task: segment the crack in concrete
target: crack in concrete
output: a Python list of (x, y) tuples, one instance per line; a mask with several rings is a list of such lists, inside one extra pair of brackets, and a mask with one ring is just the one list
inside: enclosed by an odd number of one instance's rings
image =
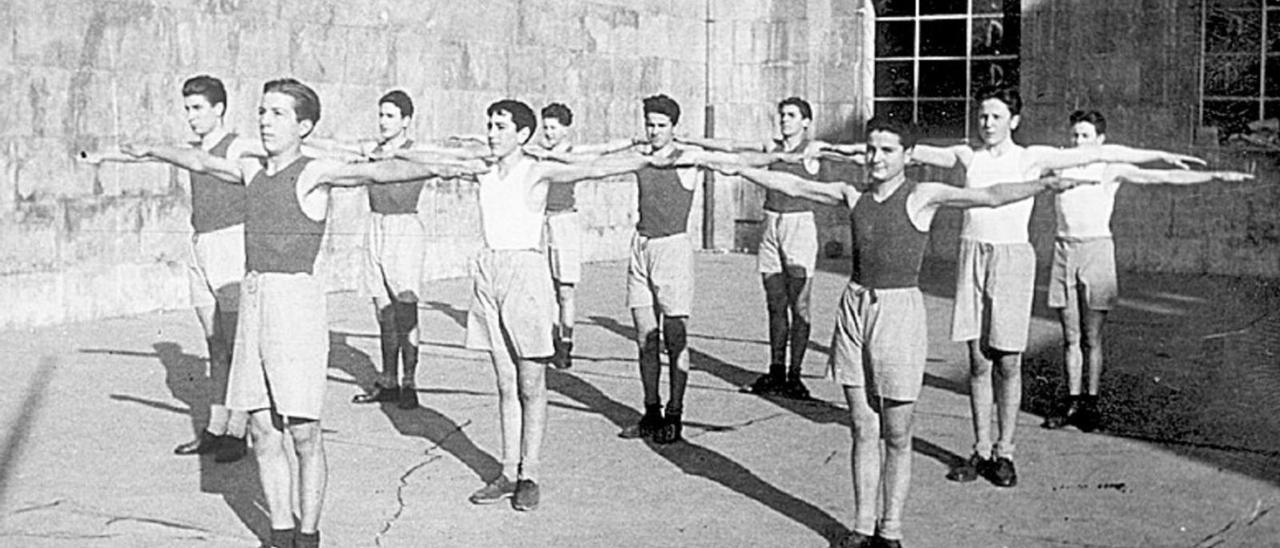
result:
[(424, 452), (426, 458), (405, 470), (399, 477), (396, 492), (397, 507), (390, 517), (384, 521), (383, 525), (374, 538), (374, 545), (382, 547), (382, 540), (406, 510), (407, 505), (404, 495), (404, 490), (409, 484), (409, 478), (424, 467), (443, 458), (444, 457), (433, 453), (440, 448), (451, 438), (461, 433), (472, 422), (468, 420), (455, 428), (437, 441)]
[[(232, 538), (201, 527), (170, 520), (116, 513), (84, 505), (73, 500), (60, 498), (47, 503), (28, 506), (9, 513), (10, 516), (40, 511), (59, 511), (71, 514), (103, 519), (101, 527), (106, 528), (121, 522), (131, 522), (157, 526), (187, 533), (193, 533), (206, 540), (213, 538)], [(111, 538), (123, 536), (119, 534), (82, 534), (56, 531), (44, 533), (25, 531), (0, 532), (0, 537), (25, 537), (59, 539), (82, 539)]]
[(1228, 540), (1228, 536), (1232, 534), (1238, 529), (1245, 528), (1252, 526), (1260, 519), (1266, 515), (1276, 507), (1274, 505), (1263, 508), (1261, 500), (1255, 502), (1253, 509), (1245, 517), (1233, 519), (1217, 531), (1207, 536), (1196, 544), (1196, 548), (1212, 548), (1220, 545)]

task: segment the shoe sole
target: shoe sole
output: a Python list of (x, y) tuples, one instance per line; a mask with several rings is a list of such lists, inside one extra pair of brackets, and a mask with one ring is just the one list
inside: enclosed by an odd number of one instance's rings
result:
[(513, 497), (514, 493), (507, 493), (497, 498), (491, 499), (484, 499), (468, 498), (469, 502), (475, 505), (489, 505), (499, 503), (505, 500)]

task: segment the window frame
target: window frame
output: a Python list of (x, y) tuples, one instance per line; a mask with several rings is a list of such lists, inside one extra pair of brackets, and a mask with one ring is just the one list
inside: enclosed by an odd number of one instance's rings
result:
[[(1210, 38), (1209, 33), (1210, 5), (1213, 0), (1200, 0), (1200, 60), (1198, 90), (1199, 98), (1197, 118), (1199, 125), (1223, 127), (1220, 122), (1207, 120), (1206, 116), (1210, 110), (1206, 108), (1206, 103), (1217, 101), (1228, 102), (1254, 102), (1253, 116), (1246, 123), (1267, 119), (1268, 101), (1273, 102), (1276, 110), (1271, 117), (1280, 117), (1280, 89), (1276, 95), (1268, 95), (1267, 67), (1269, 59), (1280, 65), (1280, 50), (1268, 51), (1269, 38), (1280, 42), (1280, 36), (1269, 37), (1269, 24), (1274, 19), (1280, 22), (1280, 3), (1275, 0), (1258, 0), (1257, 10), (1259, 14), (1258, 27), (1258, 87), (1256, 95), (1210, 95), (1206, 87), (1209, 83), (1208, 67), (1210, 58), (1235, 55), (1243, 58), (1252, 52), (1243, 51), (1209, 52)], [(1227, 9), (1236, 12), (1246, 12), (1255, 8), (1242, 7)]]

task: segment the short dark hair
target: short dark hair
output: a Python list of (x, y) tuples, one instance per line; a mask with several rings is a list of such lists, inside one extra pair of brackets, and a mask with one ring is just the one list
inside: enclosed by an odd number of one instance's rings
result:
[(866, 125), (866, 135), (868, 136), (873, 132), (878, 131), (896, 134), (899, 138), (904, 149), (910, 149), (916, 145), (919, 133), (918, 128), (914, 123), (908, 120), (903, 120), (899, 117), (882, 115), (873, 117)]
[(547, 119), (556, 119), (561, 125), (566, 126), (572, 125), (573, 119), (572, 111), (564, 104), (556, 102), (548, 105), (541, 109), (541, 115), (544, 121)]
[(780, 101), (777, 106), (779, 113), (786, 106), (790, 105), (798, 108), (803, 119), (812, 120), (812, 109), (810, 104), (805, 100), (796, 96), (792, 96)]
[(1004, 103), (1008, 108), (1012, 115), (1019, 115), (1022, 107), (1022, 100), (1019, 92), (1016, 87), (1008, 86), (983, 86), (977, 93), (975, 98), (978, 105), (990, 99), (995, 99)]
[(486, 116), (492, 116), (496, 114), (504, 112), (510, 115), (516, 127), (517, 133), (522, 129), (528, 129), (531, 137), (536, 128), (537, 120), (531, 108), (526, 104), (520, 101), (511, 99), (504, 99), (491, 104), (486, 111)]
[(206, 74), (202, 74), (190, 78), (185, 81), (182, 86), (182, 93), (183, 97), (195, 95), (199, 95), (205, 98), (211, 106), (219, 104), (223, 104), (225, 109), (226, 99), (226, 91), (224, 85), (221, 80)]
[(412, 117), (414, 114), (414, 105), (409, 95), (405, 92), (401, 90), (392, 90), (383, 95), (378, 102), (379, 105), (389, 103), (398, 108), (402, 117)]
[(1072, 126), (1081, 122), (1087, 122), (1093, 125), (1098, 135), (1102, 135), (1106, 134), (1106, 127), (1107, 123), (1103, 114), (1095, 110), (1084, 111), (1080, 109), (1070, 114), (1069, 121)]
[(316, 92), (310, 87), (293, 78), (282, 78), (269, 81), (264, 84), (263, 93), (278, 93), (286, 95), (293, 99), (296, 117), (298, 121), (308, 120), (312, 122), (313, 128), (320, 118), (321, 110), (320, 101)]
[(643, 99), (643, 112), (646, 116), (651, 113), (656, 113), (663, 114), (669, 117), (673, 125), (678, 124), (681, 112), (680, 106), (675, 100), (664, 94), (658, 94)]

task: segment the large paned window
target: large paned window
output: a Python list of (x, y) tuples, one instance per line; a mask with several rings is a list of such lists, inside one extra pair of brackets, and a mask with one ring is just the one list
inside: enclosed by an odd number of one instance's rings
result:
[(971, 130), (972, 98), (976, 90), (987, 84), (1014, 85), (1019, 84), (1020, 0), (875, 0), (876, 18), (875, 85), (875, 114), (899, 116), (922, 125), (926, 137), (941, 139), (966, 138)]
[(1248, 123), (1265, 118), (1280, 118), (1280, 0), (1202, 0), (1203, 19), (1202, 124), (1219, 127), (1223, 135), (1242, 132)]

